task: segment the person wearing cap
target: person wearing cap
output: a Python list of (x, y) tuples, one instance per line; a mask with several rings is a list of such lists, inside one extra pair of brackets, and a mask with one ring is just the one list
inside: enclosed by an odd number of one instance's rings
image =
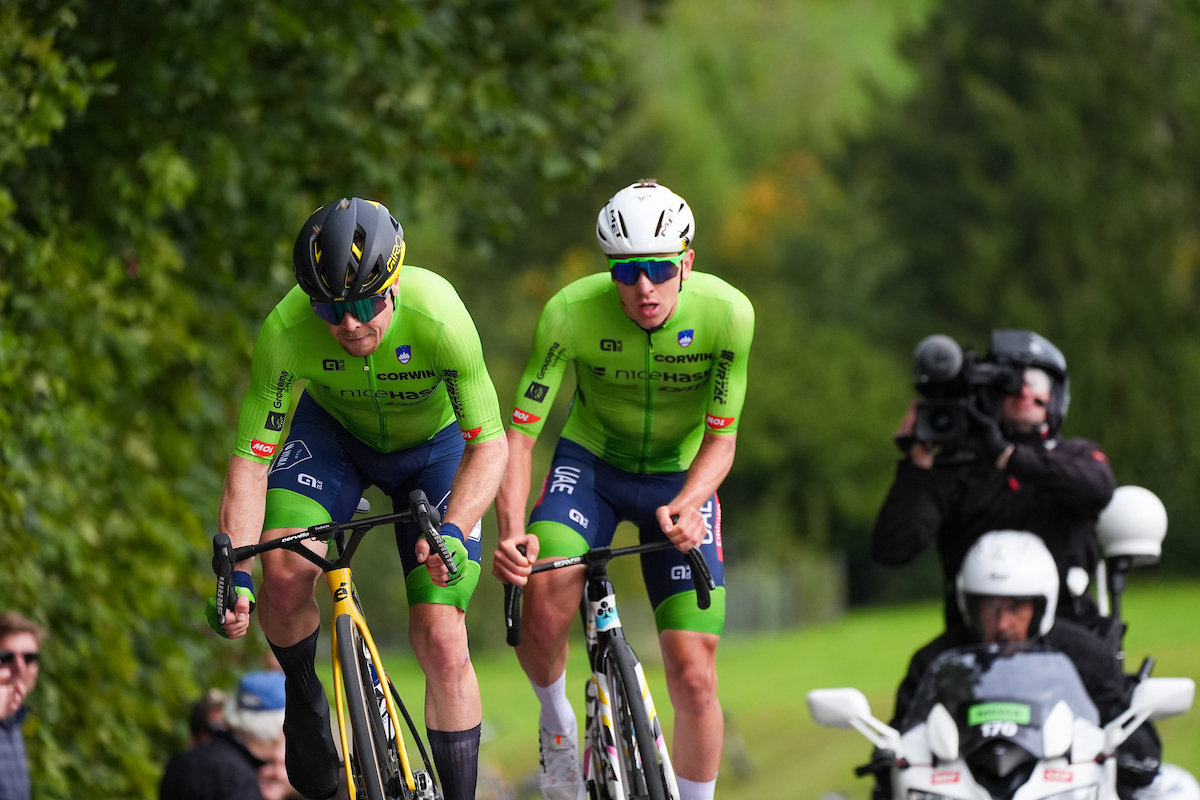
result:
[(895, 438), (906, 454), (898, 461), (895, 479), (877, 516), (871, 539), (871, 557), (878, 563), (891, 566), (907, 564), (934, 541), (943, 571), (946, 622), (950, 627), (963, 624), (954, 596), (954, 578), (969, 547), (985, 532), (997, 529), (1029, 530), (1044, 538), (1059, 568), (1060, 584), (1056, 614), (1104, 632), (1104, 621), (1087, 589), (1099, 558), (1095, 529), (1096, 518), (1111, 498), (1117, 482), (1107, 458), (1097, 443), (1083, 438), (1062, 439), (1058, 434), (1071, 399), (1066, 360), (1052, 343), (1030, 330), (995, 330), (986, 362), (1012, 370), (1021, 377), (1017, 391), (995, 398), (993, 413), (971, 407), (970, 422), (982, 455), (964, 463), (942, 464), (929, 444), (914, 440), (915, 400)]
[[(498, 402), (472, 318), (450, 283), (432, 271), (403, 263), (406, 246), (402, 227), (381, 203), (350, 197), (322, 206), (300, 227), (291, 261), (297, 284), (271, 311), (258, 335), (251, 364), (251, 385), (244, 400), (219, 512), (219, 525), (236, 547), (287, 536), (314, 525), (352, 519), (364, 489), (375, 484), (399, 507), (407, 508), (409, 493), (420, 488), (441, 513), (441, 532), (458, 570), (453, 581), (415, 522), (395, 525), (409, 614), (409, 641), (426, 678), (425, 720), (432, 756), (447, 800), (468, 800), (475, 790), (482, 711), (478, 685), (468, 648), (465, 611), (479, 579), (481, 551), (481, 517), (496, 493), (508, 454)], [(322, 800), (336, 793), (339, 759), (331, 732), (329, 702), (314, 666), (321, 615), (313, 594), (321, 569), (293, 552), (277, 549), (262, 556), (262, 582), (256, 597), (250, 560), (236, 564), (233, 579), (239, 598), (223, 619), (216, 619), (216, 597), (209, 598), (205, 614), (216, 633), (232, 638), (246, 635), (256, 600), (261, 627), (287, 679), (287, 766), (293, 785), (306, 797)], [(293, 390), (299, 380), (307, 381), (284, 440)], [(305, 543), (324, 555), (325, 543)]]
[[(892, 726), (900, 730), (924, 676), (939, 656), (955, 648), (977, 644), (1039, 644), (1063, 653), (1072, 661), (1104, 725), (1128, 709), (1134, 684), (1123, 672), (1121, 662), (1103, 640), (1083, 626), (1053, 614), (1058, 603), (1059, 575), (1055, 561), (1042, 538), (1028, 531), (996, 530), (979, 537), (965, 555), (955, 580), (955, 603), (965, 624), (949, 628), (913, 655), (907, 674), (898, 690)], [(1135, 790), (1150, 784), (1159, 772), (1162, 747), (1155, 728), (1147, 721), (1118, 748), (1118, 792), (1127, 800)], [(876, 795), (890, 796), (890, 784)]]
[[(600, 212), (596, 230), (609, 270), (574, 281), (551, 298), (538, 318), (530, 360), (518, 386), (508, 439), (512, 456), (497, 499), (499, 540), (492, 573), (504, 582), (525, 586), (519, 659), (540, 702), (540, 791), (549, 800), (579, 800), (585, 792), (577, 746), (577, 722), (565, 690), (569, 629), (583, 594), (583, 570), (574, 569), (530, 575), (534, 561), (574, 556), (610, 544), (619, 520), (635, 522), (643, 543), (670, 540), (676, 548), (642, 555), (642, 570), (654, 611), (675, 720), (672, 756), (683, 800), (704, 800), (713, 796), (723, 741), (723, 717), (717, 697), (716, 651), (724, 622), (724, 585), (718, 488), (733, 464), (754, 324), (753, 305), (740, 291), (716, 276), (693, 271), (695, 222), (689, 206), (679, 195), (650, 179), (621, 189)], [(533, 449), (569, 363), (573, 363), (576, 386), (571, 409), (541, 495), (526, 528), (525, 514), (530, 492)], [(699, 546), (717, 584), (709, 610), (699, 610), (683, 552)]]
[(206, 741), (172, 758), (167, 766), (160, 784), (159, 800), (262, 800), (258, 771), (273, 760), (282, 741), (285, 710), (285, 676), (280, 672), (254, 672), (243, 676), (234, 695), (226, 699), (225, 718), (228, 730), (211, 730)]

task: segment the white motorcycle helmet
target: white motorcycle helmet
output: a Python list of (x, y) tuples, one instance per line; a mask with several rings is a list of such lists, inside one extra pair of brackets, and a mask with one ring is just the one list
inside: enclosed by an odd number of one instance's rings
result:
[(1138, 486), (1126, 485), (1116, 489), (1110, 502), (1100, 514), (1096, 526), (1096, 532), (1104, 558), (1129, 556), (1135, 566), (1146, 565), (1157, 563), (1161, 555), (1162, 544), (1167, 528), (1167, 512), (1161, 500), (1150, 490)]
[(982, 633), (979, 615), (979, 598), (990, 596), (1029, 598), (1034, 599), (1035, 611), (1030, 627), (1030, 638), (1047, 634), (1053, 626), (1059, 591), (1059, 575), (1055, 561), (1041, 538), (1027, 531), (1001, 530), (984, 534), (970, 549), (964, 559), (956, 579), (956, 598), (962, 617), (976, 633)]
[(617, 257), (684, 252), (694, 237), (694, 216), (686, 201), (666, 187), (659, 185), (652, 179), (643, 179), (617, 192), (600, 212), (597, 225), (597, 238), (602, 250), (611, 257)]

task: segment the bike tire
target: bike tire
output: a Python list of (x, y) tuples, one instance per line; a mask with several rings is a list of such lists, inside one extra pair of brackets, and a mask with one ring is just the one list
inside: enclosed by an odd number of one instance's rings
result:
[(636, 657), (631, 647), (624, 639), (614, 638), (606, 645), (604, 662), (609, 680), (609, 701), (618, 738), (617, 756), (627, 798), (647, 798), (651, 800), (666, 800), (667, 793), (664, 766), (659, 759), (656, 742), (645, 708), (635, 667)]
[[(374, 702), (375, 696), (370, 675), (361, 656), (363, 641), (356, 625), (348, 614), (341, 614), (335, 621), (338, 656), (342, 674), (342, 682), (351, 724), (352, 737), (349, 754), (344, 757), (349, 774), (348, 780), (355, 783), (357, 793), (361, 791), (368, 800), (385, 800), (385, 782), (380, 772), (379, 743), (375, 736), (382, 733), (382, 726), (371, 721), (379, 722)], [(384, 753), (387, 745), (383, 740)]]

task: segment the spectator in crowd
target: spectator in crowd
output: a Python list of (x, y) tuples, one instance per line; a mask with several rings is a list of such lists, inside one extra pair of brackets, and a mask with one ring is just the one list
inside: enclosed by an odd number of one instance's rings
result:
[(219, 689), (211, 688), (192, 706), (189, 718), (190, 746), (194, 747), (209, 741), (213, 732), (228, 729), (225, 717), (225, 707), (228, 700), (227, 695)]
[(0, 800), (29, 800), (31, 791), (27, 760), (21, 726), (30, 712), (24, 702), (37, 684), (41, 644), (45, 634), (43, 628), (15, 611), (0, 614)]
[[(259, 770), (273, 761), (283, 745), (284, 691), (285, 678), (281, 672), (255, 672), (244, 675), (234, 696), (227, 700), (224, 712), (228, 730), (209, 730), (208, 740), (171, 759), (166, 768), (160, 787), (160, 800), (263, 800)], [(275, 798), (287, 797), (287, 793), (276, 793)], [(278, 781), (271, 779), (273, 790)]]

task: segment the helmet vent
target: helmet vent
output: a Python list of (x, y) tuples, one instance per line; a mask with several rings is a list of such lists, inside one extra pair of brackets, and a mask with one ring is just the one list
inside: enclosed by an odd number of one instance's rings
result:
[(619, 211), (618, 213), (618, 220), (622, 235), (628, 239), (629, 235), (627, 230), (623, 216)]
[(665, 217), (665, 210), (661, 212), (655, 229), (654, 236), (657, 237), (661, 234), (662, 229), (663, 221)]
[(689, 223), (683, 230), (680, 234), (680, 238), (686, 242), (690, 242), (690, 237), (689, 235), (691, 226)]
[(636, 188), (651, 188), (657, 186), (657, 181), (653, 178), (642, 178), (636, 183)]

